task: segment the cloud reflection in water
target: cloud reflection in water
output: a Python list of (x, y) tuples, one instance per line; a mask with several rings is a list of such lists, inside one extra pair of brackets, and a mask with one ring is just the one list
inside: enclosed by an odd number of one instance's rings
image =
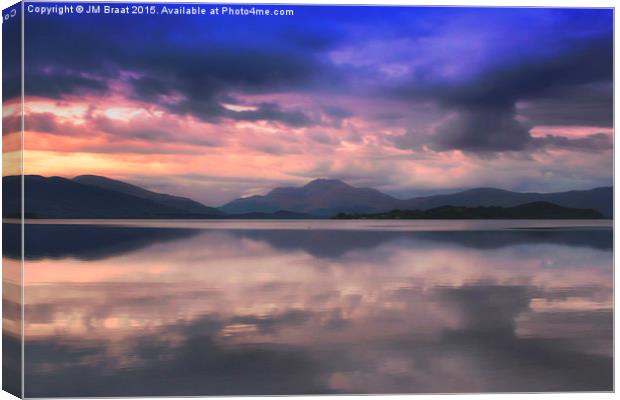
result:
[[(72, 249), (65, 254), (51, 254), (43, 248), (26, 263), (26, 364), (27, 396), (67, 396), (355, 393), (612, 390), (612, 258), (610, 230), (424, 232), (297, 230), (194, 230), (192, 234), (174, 229), (156, 235), (146, 229), (134, 232), (136, 246), (107, 246), (105, 236), (91, 231), (89, 237), (103, 238), (96, 256), (83, 257)], [(51, 233), (70, 235), (77, 228), (68, 226), (36, 226)], [(81, 227), (95, 232), (102, 227)]]

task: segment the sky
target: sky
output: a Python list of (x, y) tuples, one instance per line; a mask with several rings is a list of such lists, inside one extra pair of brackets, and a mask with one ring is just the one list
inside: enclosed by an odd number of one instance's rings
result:
[[(71, 177), (83, 174), (103, 175), (137, 184), (152, 190), (188, 196), (214, 207), (238, 197), (262, 194), (277, 186), (300, 186), (315, 178), (337, 178), (355, 186), (372, 187), (401, 198), (485, 186), (514, 190), (550, 192), (611, 185), (613, 157), (613, 15), (610, 9), (575, 9), (288, 6), (295, 16), (194, 16), (26, 15), (25, 34), (25, 173)], [(5, 144), (14, 136), (19, 89), (9, 91), (3, 114)]]

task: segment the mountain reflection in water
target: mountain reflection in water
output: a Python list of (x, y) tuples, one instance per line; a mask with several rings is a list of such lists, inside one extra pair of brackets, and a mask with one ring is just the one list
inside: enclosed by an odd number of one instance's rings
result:
[(26, 225), (33, 241), (25, 245), (29, 256), (25, 266), (26, 397), (345, 393), (388, 393), (612, 390), (612, 230), (582, 227), (573, 229), (466, 231), (365, 230), (362, 221), (359, 229), (339, 230), (320, 229), (294, 230), (268, 229), (199, 229), (73, 225)]

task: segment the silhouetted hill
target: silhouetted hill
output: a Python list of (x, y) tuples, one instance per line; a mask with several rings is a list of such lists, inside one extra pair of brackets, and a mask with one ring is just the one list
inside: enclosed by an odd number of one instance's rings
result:
[(565, 207), (574, 208), (584, 208), (597, 210), (606, 217), (613, 217), (613, 187), (601, 187), (589, 190), (578, 190), (554, 193), (521, 193), (493, 188), (478, 188), (452, 194), (430, 196), (415, 198), (405, 201), (398, 209), (417, 209), (426, 210), (446, 205), (466, 207), (492, 206), (509, 207), (540, 201), (552, 203)]
[(356, 188), (338, 180), (328, 179), (316, 179), (302, 187), (287, 187), (277, 188), (263, 196), (258, 195), (239, 199), (230, 202), (219, 208), (224, 212), (237, 214), (241, 213), (262, 212), (270, 213), (282, 210), (305, 213), (327, 217), (335, 215), (339, 212), (360, 213), (378, 212), (387, 209), (393, 208), (396, 199), (377, 190), (368, 188)]
[[(180, 209), (169, 207), (153, 201), (119, 192), (90, 185), (85, 185), (62, 177), (45, 177), (34, 175), (24, 176), (25, 216), (31, 218), (110, 218), (207, 218), (213, 215), (192, 214)], [(20, 176), (3, 177), (3, 217), (14, 217), (19, 216), (20, 204), (20, 197), (8, 195), (18, 192), (20, 188)]]
[(337, 215), (335, 219), (600, 219), (605, 217), (600, 212), (590, 209), (569, 208), (560, 206), (547, 202), (534, 202), (512, 207), (465, 207), (443, 206), (426, 210), (393, 210), (388, 212), (372, 214), (346, 214), (342, 213)]
[[(613, 212), (613, 189), (609, 187), (556, 193), (520, 193), (492, 188), (479, 188), (451, 194), (421, 197), (405, 200), (400, 200), (372, 188), (357, 188), (338, 180), (328, 179), (317, 179), (301, 187), (284, 187), (274, 189), (266, 195), (236, 199), (218, 209), (206, 206), (188, 198), (153, 192), (130, 184), (100, 176), (84, 175), (71, 179), (30, 175), (25, 177), (26, 217), (37, 218), (225, 218), (252, 219), (294, 219), (329, 218), (341, 213), (352, 215), (384, 214), (392, 210), (420, 210), (408, 212), (412, 215), (424, 211), (450, 206), (444, 213), (451, 215), (457, 213), (457, 208), (500, 207), (509, 208), (530, 203), (545, 202), (569, 209), (593, 209), (610, 219)], [(3, 177), (3, 217), (19, 217), (20, 201), (20, 176)], [(557, 218), (548, 213), (566, 211), (548, 208), (536, 218)], [(472, 215), (471, 218), (488, 218)]]
[(107, 189), (141, 198), (150, 200), (165, 206), (170, 207), (193, 214), (222, 215), (223, 213), (217, 209), (212, 207), (208, 207), (198, 202), (188, 198), (153, 192), (131, 184), (101, 176), (91, 175), (82, 175), (71, 179), (75, 182)]
[(606, 217), (611, 217), (613, 213), (613, 188), (603, 187), (594, 189), (553, 193), (521, 193), (493, 188), (478, 188), (450, 194), (419, 197), (406, 200), (398, 199), (371, 188), (356, 188), (338, 180), (326, 179), (317, 179), (302, 187), (286, 187), (276, 188), (264, 196), (258, 195), (234, 200), (219, 208), (226, 213), (242, 213), (263, 212), (270, 213), (280, 210), (307, 213), (323, 217), (330, 217), (339, 213), (358, 214), (380, 213), (395, 209), (406, 210), (426, 210), (442, 206), (473, 207), (491, 206), (510, 207), (540, 201), (547, 202), (570, 208), (584, 208), (597, 210)]

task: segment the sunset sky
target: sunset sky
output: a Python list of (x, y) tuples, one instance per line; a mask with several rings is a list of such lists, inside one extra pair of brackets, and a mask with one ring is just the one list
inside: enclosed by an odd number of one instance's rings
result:
[[(237, 197), (265, 193), (276, 186), (299, 185), (318, 177), (338, 178), (356, 186), (370, 186), (401, 198), (488, 185), (518, 191), (556, 191), (612, 185), (612, 108), (613, 10), (472, 8), (293, 7), (294, 17), (224, 16), (116, 16), (102, 15), (26, 16), (25, 75), (26, 102), (25, 173), (71, 177), (82, 174), (96, 174), (124, 180), (157, 191), (189, 196), (210, 205), (220, 205)], [(4, 127), (15, 126), (16, 107), (4, 107)]]

